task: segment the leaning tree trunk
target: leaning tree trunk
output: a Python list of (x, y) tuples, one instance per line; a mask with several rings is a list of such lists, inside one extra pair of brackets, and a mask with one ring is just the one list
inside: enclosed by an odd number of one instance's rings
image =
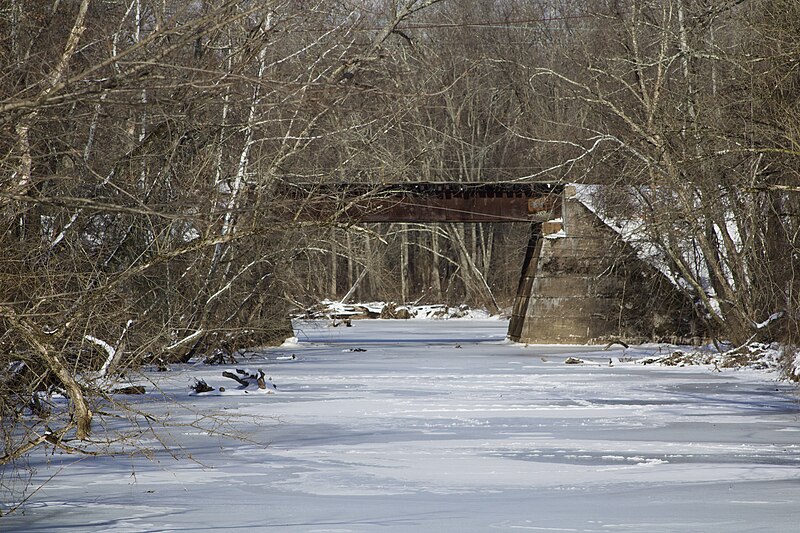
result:
[(89, 436), (93, 414), (84, 395), (81, 387), (70, 370), (68, 364), (54, 347), (42, 341), (44, 334), (36, 331), (35, 327), (19, 316), (9, 307), (0, 307), (0, 313), (4, 316), (11, 326), (40, 357), (46, 368), (52, 372), (64, 386), (69, 397), (73, 420), (76, 427), (76, 437), (80, 440), (87, 440)]

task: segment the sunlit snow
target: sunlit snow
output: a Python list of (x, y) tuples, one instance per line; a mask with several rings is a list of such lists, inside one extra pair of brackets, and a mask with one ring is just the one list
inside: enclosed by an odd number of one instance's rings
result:
[[(800, 411), (793, 386), (777, 382), (775, 373), (696, 366), (681, 368), (637, 364), (635, 360), (659, 354), (658, 345), (628, 349), (579, 346), (522, 346), (505, 341), (506, 320), (364, 320), (347, 327), (330, 327), (331, 322), (297, 322), (294, 341), (240, 358), (241, 368), (262, 369), (275, 385), (274, 395), (231, 390), (229, 394), (190, 395), (189, 385), (196, 379), (234, 390), (235, 382), (220, 375), (234, 366), (186, 365), (146, 376), (178, 404), (163, 402), (149, 383), (147, 395), (125, 399), (157, 416), (156, 436), (173, 450), (174, 457), (152, 438), (146, 443), (153, 456), (79, 457), (38, 452), (31, 457), (35, 486), (57, 473), (19, 512), (0, 520), (1, 531), (102, 531), (485, 532), (489, 531), (674, 532), (796, 531), (800, 511)], [(125, 427), (125, 420), (106, 418), (111, 427)], [(582, 364), (563, 364), (568, 357), (580, 358)]]

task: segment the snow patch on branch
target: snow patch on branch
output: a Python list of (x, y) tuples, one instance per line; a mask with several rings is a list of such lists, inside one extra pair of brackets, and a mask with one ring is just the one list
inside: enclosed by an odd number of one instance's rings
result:
[(784, 316), (784, 312), (777, 312), (771, 314), (767, 319), (759, 323), (755, 324), (756, 329), (763, 329), (767, 327), (772, 323), (778, 320)]
[(167, 351), (175, 349), (183, 345), (191, 342), (195, 340), (201, 336), (205, 333), (205, 329), (200, 329), (195, 332), (177, 341), (171, 345), (166, 347), (165, 350)]
[(97, 345), (105, 351), (107, 355), (107, 357), (98, 374), (98, 378), (105, 378), (110, 367), (116, 358), (117, 354), (117, 350), (107, 342), (91, 335), (85, 335), (84, 338), (89, 341)]

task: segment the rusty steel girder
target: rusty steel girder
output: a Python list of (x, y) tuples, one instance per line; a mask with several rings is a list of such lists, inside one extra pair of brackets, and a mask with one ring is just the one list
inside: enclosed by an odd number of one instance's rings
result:
[(329, 184), (294, 188), (290, 204), (294, 212), (293, 219), (298, 220), (319, 220), (326, 219), (351, 220), (361, 222), (484, 222), (506, 223), (515, 222), (541, 222), (560, 216), (560, 198), (561, 186), (544, 183), (469, 182), (465, 183), (435, 182), (411, 182), (398, 184), (374, 186), (353, 184)]

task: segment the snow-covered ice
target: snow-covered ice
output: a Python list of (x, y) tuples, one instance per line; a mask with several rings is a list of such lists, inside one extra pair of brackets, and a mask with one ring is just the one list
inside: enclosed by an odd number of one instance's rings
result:
[[(155, 433), (174, 450), (170, 455), (151, 438), (152, 457), (124, 454), (113, 457), (79, 457), (37, 452), (29, 458), (38, 484), (64, 468), (28, 501), (24, 511), (0, 519), (0, 531), (101, 531), (484, 532), (489, 531), (674, 532), (796, 531), (800, 520), (800, 411), (794, 386), (778, 382), (772, 373), (697, 366), (680, 368), (639, 365), (634, 360), (659, 352), (657, 346), (603, 351), (601, 346), (523, 346), (505, 342), (505, 320), (413, 321), (355, 321), (352, 328), (331, 328), (324, 322), (297, 322), (297, 342), (247, 355), (241, 365), (264, 370), (277, 387), (275, 394), (189, 395), (188, 385), (197, 377), (216, 387), (233, 383), (219, 374), (228, 367), (184, 366), (146, 376), (180, 404), (162, 402), (156, 393), (126, 399), (170, 422)], [(563, 364), (568, 357), (579, 358), (583, 364)]]

